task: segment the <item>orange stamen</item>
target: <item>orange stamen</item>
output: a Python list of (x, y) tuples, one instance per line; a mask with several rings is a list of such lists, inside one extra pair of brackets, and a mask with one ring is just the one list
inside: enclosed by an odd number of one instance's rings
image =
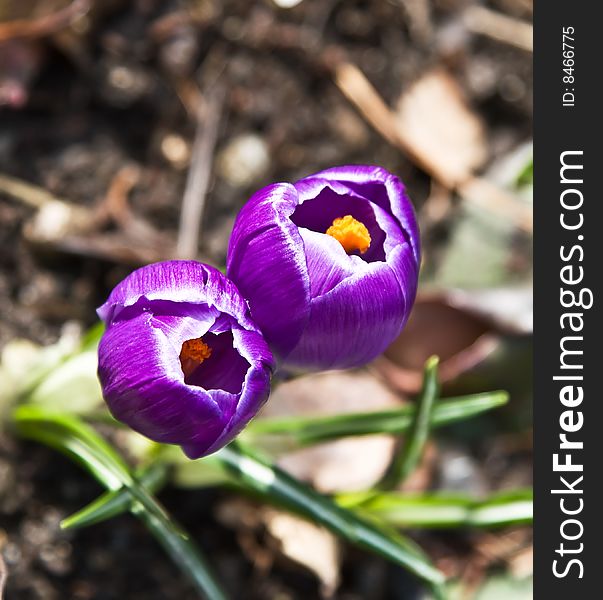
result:
[(186, 340), (183, 344), (180, 354), (180, 359), (182, 370), (185, 376), (186, 377), (190, 376), (200, 364), (201, 364), (212, 355), (212, 349), (204, 342), (202, 338)]
[(336, 239), (343, 247), (348, 254), (354, 251), (359, 251), (362, 255), (370, 248), (371, 237), (367, 228), (364, 224), (350, 215), (347, 215), (343, 217), (334, 219), (333, 224), (327, 229), (326, 234)]

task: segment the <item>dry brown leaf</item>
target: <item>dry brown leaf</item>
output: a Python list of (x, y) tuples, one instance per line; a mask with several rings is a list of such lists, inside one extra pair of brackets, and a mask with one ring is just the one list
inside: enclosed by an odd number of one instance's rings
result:
[(268, 531), (279, 543), (282, 554), (297, 563), (304, 566), (316, 574), (321, 583), (321, 590), (324, 597), (331, 597), (337, 589), (340, 579), (340, 549), (336, 538), (323, 528), (297, 517), (272, 508), (265, 508), (262, 517)]
[[(216, 516), (221, 523), (237, 531), (242, 549), (256, 568), (267, 573), (278, 558), (282, 557), (304, 567), (316, 575), (320, 582), (322, 597), (332, 597), (339, 585), (341, 560), (340, 546), (337, 538), (323, 528), (298, 517), (268, 506), (259, 506), (248, 500), (233, 497), (220, 503)], [(265, 532), (269, 536), (266, 540)]]
[(458, 308), (450, 302), (450, 297), (444, 294), (434, 294), (424, 293), (418, 297), (409, 321), (401, 334), (375, 363), (375, 369), (395, 388), (417, 394), (422, 384), (423, 366), (428, 357), (435, 354), (441, 358), (440, 377), (443, 382), (453, 378), (479, 362), (494, 350), (491, 324), (483, 316)]
[(508, 560), (509, 569), (515, 578), (525, 578), (533, 574), (533, 546), (531, 545), (518, 552)]
[[(329, 493), (365, 489), (378, 481), (390, 462), (395, 447), (392, 436), (374, 436), (349, 438), (319, 445), (287, 454), (280, 459), (279, 465), (295, 476), (311, 483), (322, 492)], [(331, 372), (304, 376), (277, 386), (262, 416), (309, 415), (322, 415), (387, 409), (400, 406), (400, 398), (366, 371), (352, 372)]]
[(417, 165), (448, 189), (456, 189), (463, 198), (506, 220), (515, 226), (528, 232), (532, 230), (531, 209), (517, 203), (515, 194), (497, 187), (487, 180), (474, 176), (472, 170), (481, 167), (487, 158), (487, 152), (482, 123), (465, 102), (460, 88), (453, 78), (442, 69), (438, 68), (428, 73), (407, 90), (400, 98), (397, 112), (392, 111), (372, 84), (360, 69), (350, 62), (340, 61), (334, 69), (335, 84), (379, 134), (392, 145), (399, 148)]
[[(529, 352), (529, 335), (532, 329), (531, 308), (531, 292), (529, 288), (497, 288), (470, 292), (458, 290), (422, 292), (417, 298), (410, 318), (403, 332), (373, 364), (374, 368), (392, 388), (408, 394), (417, 394), (421, 388), (424, 364), (429, 356), (438, 355), (441, 360), (439, 372), (441, 382), (446, 386), (472, 372), (475, 377), (483, 368), (488, 375), (490, 383), (508, 389), (509, 381), (504, 371), (519, 366), (513, 361), (522, 361), (525, 352)], [(497, 377), (503, 377), (505, 381), (498, 381)], [(516, 372), (515, 376), (518, 382), (520, 377)]]
[(439, 175), (440, 180), (454, 186), (468, 179), (474, 170), (482, 166), (487, 157), (486, 145), (483, 126), (480, 120), (466, 103), (461, 89), (454, 78), (440, 67), (427, 73), (404, 92), (398, 101), (396, 119), (400, 135), (422, 163), (430, 167), (430, 171)]
[(483, 533), (475, 543), (475, 549), (478, 554), (485, 558), (488, 563), (492, 564), (502, 560), (508, 560), (522, 551), (532, 545), (532, 536), (531, 529), (527, 527), (518, 527), (506, 531), (501, 534)]

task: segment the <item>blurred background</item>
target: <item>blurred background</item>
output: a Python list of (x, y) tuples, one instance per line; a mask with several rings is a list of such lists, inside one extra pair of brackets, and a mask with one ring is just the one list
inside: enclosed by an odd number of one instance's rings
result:
[[(531, 485), (532, 0), (18, 0), (0, 0), (0, 415), (10, 382), (25, 376), (29, 357), (43, 346), (67, 344), (96, 322), (95, 309), (125, 274), (145, 263), (174, 258), (194, 258), (223, 267), (229, 233), (237, 212), (253, 191), (273, 181), (292, 181), (330, 166), (358, 163), (383, 165), (406, 182), (422, 230), (423, 256), (421, 291), (407, 329), (385, 354), (364, 370), (303, 377), (279, 386), (265, 412), (272, 416), (376, 410), (402, 405), (420, 390), (422, 365), (431, 354), (440, 355), (443, 396), (502, 389), (510, 391), (510, 403), (490, 415), (439, 431), (404, 490), (465, 492), (480, 496)], [(7, 598), (40, 599), (194, 598), (193, 593), (138, 523), (126, 516), (76, 534), (59, 531), (58, 521), (98, 495), (99, 487), (66, 459), (0, 431), (0, 547), (9, 576)], [(279, 599), (316, 598), (421, 598), (412, 579), (382, 560), (338, 544), (320, 529), (307, 529), (280, 512), (222, 492), (169, 488), (161, 498), (200, 542), (237, 598)], [(456, 581), (458, 598), (531, 598), (531, 530), (526, 526), (494, 531), (422, 531), (414, 534), (439, 568)], [(396, 443), (386, 435), (335, 442), (283, 456), (280, 465), (327, 493), (367, 488), (380, 478), (389, 463)]]

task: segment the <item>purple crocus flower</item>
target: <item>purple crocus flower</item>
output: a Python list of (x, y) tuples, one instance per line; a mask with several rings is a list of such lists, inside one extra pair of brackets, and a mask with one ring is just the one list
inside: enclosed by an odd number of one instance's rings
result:
[(249, 317), (247, 305), (234, 284), (216, 269), (194, 261), (170, 261), (146, 266), (134, 272), (116, 286), (97, 313), (108, 326), (99, 346), (99, 376), (106, 402), (115, 417), (149, 438), (162, 443), (179, 444), (190, 458), (197, 458), (217, 450), (232, 440), (258, 411), (268, 397), (273, 363), (272, 355), (261, 333)]
[(415, 298), (420, 261), (419, 233), (412, 205), (400, 180), (383, 168), (371, 166), (344, 166), (323, 171), (292, 184), (280, 183), (267, 186), (256, 193), (241, 210), (235, 223), (228, 250), (228, 273), (250, 305), (252, 317), (261, 329), (281, 365), (293, 369), (315, 369), (344, 368), (361, 365), (375, 358), (398, 336), (407, 320)]

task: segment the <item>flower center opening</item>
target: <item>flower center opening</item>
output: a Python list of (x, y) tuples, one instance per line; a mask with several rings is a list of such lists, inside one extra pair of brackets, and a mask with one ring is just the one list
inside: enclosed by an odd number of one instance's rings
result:
[(351, 215), (346, 215), (343, 217), (334, 219), (332, 225), (327, 229), (325, 233), (340, 242), (347, 254), (357, 251), (363, 254), (369, 249), (371, 242), (371, 237), (366, 226)]
[(212, 355), (212, 348), (204, 342), (202, 338), (197, 338), (195, 339), (191, 339), (184, 342), (179, 356), (182, 370), (186, 378), (190, 376), (197, 368), (200, 365)]

